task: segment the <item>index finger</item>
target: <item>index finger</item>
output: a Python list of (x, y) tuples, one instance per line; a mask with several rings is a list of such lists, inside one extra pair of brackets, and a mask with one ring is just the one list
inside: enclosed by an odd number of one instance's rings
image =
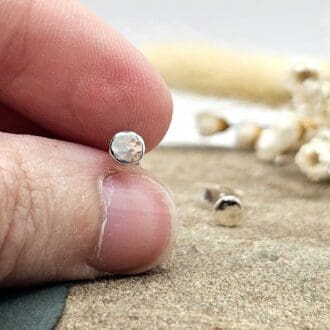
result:
[(142, 55), (121, 36), (85, 9), (77, 1), (58, 0), (54, 1), (42, 0), (37, 1), (27, 0), (12, 1), (6, 0), (0, 2), (0, 101), (9, 106), (61, 138), (105, 149), (111, 136), (116, 132), (122, 130), (133, 130), (143, 136), (149, 150), (159, 143), (167, 129), (171, 118), (172, 104), (170, 94), (160, 77), (147, 62)]

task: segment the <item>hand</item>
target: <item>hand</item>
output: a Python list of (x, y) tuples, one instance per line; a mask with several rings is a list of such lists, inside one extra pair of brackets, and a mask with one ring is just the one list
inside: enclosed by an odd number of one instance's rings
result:
[(106, 274), (142, 272), (159, 264), (172, 248), (175, 234), (175, 220), (173, 216), (173, 205), (164, 188), (136, 166), (123, 167), (115, 163), (106, 152), (109, 140), (115, 132), (128, 129), (136, 131), (145, 139), (147, 150), (154, 148), (165, 134), (171, 118), (172, 104), (169, 92), (162, 81), (137, 50), (118, 34), (82, 7), (78, 2), (69, 0), (0, 0), (0, 117), (0, 152), (0, 286), (22, 285), (51, 281), (92, 278)]

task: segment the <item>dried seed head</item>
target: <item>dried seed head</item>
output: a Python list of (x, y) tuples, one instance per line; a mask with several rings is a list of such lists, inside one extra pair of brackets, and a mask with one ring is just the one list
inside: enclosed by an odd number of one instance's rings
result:
[(214, 114), (207, 112), (202, 112), (197, 115), (197, 127), (200, 134), (200, 135), (205, 136), (213, 135), (214, 134), (225, 130), (230, 127), (229, 126), (228, 122), (224, 119), (219, 117)]
[(295, 161), (302, 173), (304, 173), (310, 180), (318, 182), (321, 181), (330, 181), (330, 129), (327, 130), (324, 130), (319, 133), (308, 143), (302, 146), (295, 158)]
[(244, 149), (253, 149), (257, 140), (258, 139), (260, 135), (262, 130), (260, 126), (254, 123), (245, 123), (237, 126), (236, 131), (235, 142), (238, 147)]
[(239, 198), (235, 196), (231, 195), (227, 195), (220, 197), (217, 201), (214, 206), (214, 216), (218, 223), (224, 226), (230, 226), (228, 227), (237, 226), (242, 222), (242, 204)]

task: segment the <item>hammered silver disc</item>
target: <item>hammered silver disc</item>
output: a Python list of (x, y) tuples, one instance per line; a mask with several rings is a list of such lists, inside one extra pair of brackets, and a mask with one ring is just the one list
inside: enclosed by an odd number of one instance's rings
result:
[(109, 152), (116, 161), (121, 164), (125, 165), (138, 164), (142, 158), (145, 152), (145, 144), (143, 138), (138, 134), (133, 131), (123, 131), (115, 134), (112, 138), (109, 145)]

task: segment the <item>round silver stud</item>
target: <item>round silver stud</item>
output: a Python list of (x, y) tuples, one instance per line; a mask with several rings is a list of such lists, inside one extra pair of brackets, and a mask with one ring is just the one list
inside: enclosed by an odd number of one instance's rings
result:
[(109, 154), (113, 157), (115, 161), (123, 165), (131, 165), (138, 164), (142, 158), (145, 152), (145, 144), (143, 138), (138, 134), (133, 131), (122, 131), (115, 134), (112, 138), (109, 145)]
[(221, 225), (230, 227), (237, 226), (241, 223), (242, 219), (242, 205), (241, 200), (237, 197), (233, 195), (222, 195), (216, 202), (213, 209), (214, 213), (216, 219)]

